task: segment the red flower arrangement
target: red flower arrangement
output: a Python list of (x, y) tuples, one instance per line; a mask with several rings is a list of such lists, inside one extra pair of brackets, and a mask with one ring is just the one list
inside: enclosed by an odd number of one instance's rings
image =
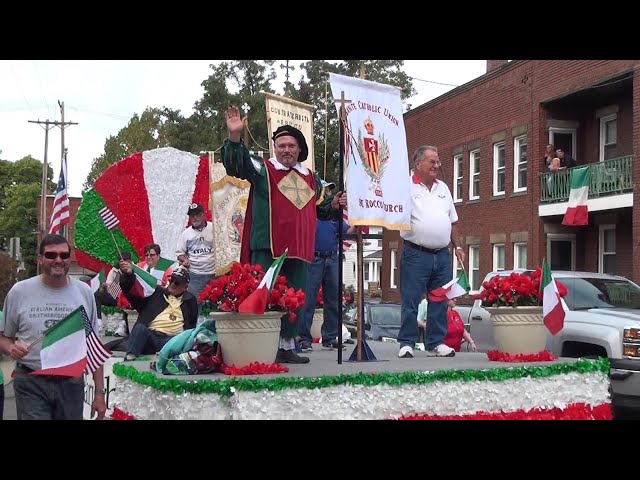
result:
[[(496, 275), (489, 281), (482, 283), (482, 291), (473, 297), (482, 301), (483, 306), (494, 307), (498, 307), (509, 306), (513, 307), (520, 306), (539, 306), (544, 294), (540, 289), (541, 273), (541, 268), (538, 268), (530, 274), (514, 272), (507, 276)], [(561, 282), (555, 281), (561, 298), (567, 294), (567, 289)]]
[[(210, 311), (238, 312), (238, 307), (249, 295), (255, 291), (264, 275), (262, 267), (257, 265), (233, 263), (230, 273), (214, 279), (203, 289), (198, 298), (202, 303), (202, 310), (205, 315)], [(278, 276), (267, 301), (266, 311), (280, 311), (289, 313), (288, 320), (292, 323), (296, 318), (296, 311), (304, 306), (305, 295), (302, 289), (295, 290), (288, 286), (286, 277)]]

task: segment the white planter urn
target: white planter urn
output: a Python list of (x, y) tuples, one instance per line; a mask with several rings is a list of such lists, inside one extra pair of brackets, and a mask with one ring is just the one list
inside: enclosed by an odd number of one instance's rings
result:
[(323, 323), (323, 309), (319, 308), (314, 310), (313, 319), (310, 332), (313, 340), (317, 338), (321, 339), (321, 327)]
[(513, 355), (520, 354), (536, 354), (546, 349), (546, 328), (543, 322), (543, 312), (541, 306), (521, 307), (518, 307), (485, 307), (490, 314), (493, 325), (494, 340), (499, 351)]
[(224, 363), (229, 366), (233, 365), (239, 368), (255, 362), (266, 364), (271, 364), (275, 362), (279, 342), (282, 312), (270, 312), (261, 315), (253, 314), (243, 314), (232, 312), (213, 312), (208, 315), (215, 320), (216, 330), (222, 353)]

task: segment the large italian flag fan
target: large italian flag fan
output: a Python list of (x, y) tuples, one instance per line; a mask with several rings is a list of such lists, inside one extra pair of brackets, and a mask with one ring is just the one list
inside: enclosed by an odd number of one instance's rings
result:
[(109, 167), (94, 183), (93, 187), (84, 194), (74, 225), (75, 252), (78, 265), (98, 272), (106, 265), (117, 263), (118, 250), (131, 252), (135, 263), (142, 257), (144, 246), (153, 242), (160, 245), (163, 258), (174, 258), (178, 237), (188, 223), (187, 209), (191, 203), (199, 203), (205, 208), (207, 219), (212, 220), (209, 208), (209, 168), (207, 156), (199, 156), (172, 148), (159, 148), (132, 155)]

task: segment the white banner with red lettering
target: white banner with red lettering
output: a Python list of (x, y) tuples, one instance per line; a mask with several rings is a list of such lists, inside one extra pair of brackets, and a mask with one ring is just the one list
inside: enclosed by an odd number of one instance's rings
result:
[(350, 225), (369, 225), (381, 226), (391, 230), (409, 230), (411, 214), (409, 166), (400, 90), (394, 86), (330, 73), (330, 82), (333, 96), (340, 115), (340, 99), (344, 98), (349, 101), (345, 104), (346, 112), (345, 137), (346, 141), (345, 156), (345, 186), (347, 193)]

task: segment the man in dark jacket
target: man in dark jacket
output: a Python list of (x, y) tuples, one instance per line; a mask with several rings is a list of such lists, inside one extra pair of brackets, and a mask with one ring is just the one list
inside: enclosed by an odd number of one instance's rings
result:
[(189, 273), (187, 269), (179, 267), (172, 272), (167, 288), (157, 287), (150, 296), (143, 298), (133, 295), (131, 291), (136, 279), (132, 271), (131, 263), (127, 261), (120, 261), (120, 268), (121, 272), (120, 285), (125, 296), (131, 305), (139, 314), (138, 319), (128, 339), (128, 346), (125, 360), (130, 361), (143, 354), (156, 354), (173, 337), (185, 330), (196, 327), (198, 310), (197, 300), (192, 294), (186, 291), (189, 281)]

